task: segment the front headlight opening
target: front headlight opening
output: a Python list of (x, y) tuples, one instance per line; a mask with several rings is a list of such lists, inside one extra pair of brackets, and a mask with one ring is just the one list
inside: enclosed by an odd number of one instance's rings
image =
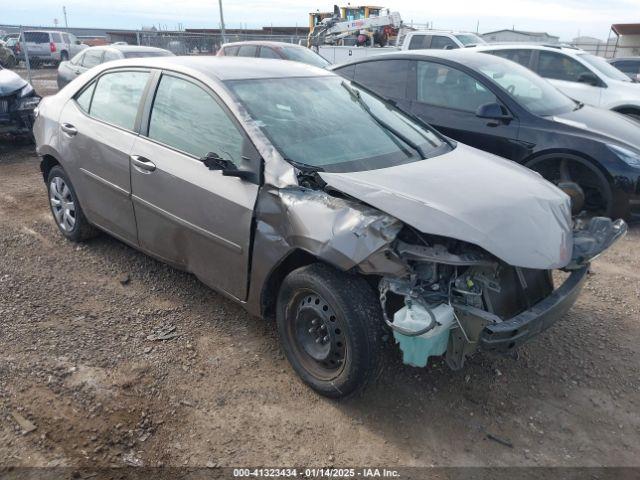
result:
[(18, 98), (22, 98), (32, 93), (34, 90), (31, 84), (27, 83), (20, 91)]
[(619, 158), (630, 166), (637, 168), (640, 168), (640, 153), (631, 150), (626, 148), (615, 145), (607, 145), (609, 149), (613, 151)]

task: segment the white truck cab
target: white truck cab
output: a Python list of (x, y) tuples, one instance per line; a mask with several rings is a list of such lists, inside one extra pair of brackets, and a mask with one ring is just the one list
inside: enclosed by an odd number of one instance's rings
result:
[(396, 45), (381, 47), (367, 46), (369, 47), (323, 45), (319, 46), (317, 52), (331, 63), (337, 64), (369, 56), (404, 50), (441, 49), (455, 49), (487, 44), (484, 40), (474, 33), (468, 32), (432, 30), (411, 30), (399, 36)]

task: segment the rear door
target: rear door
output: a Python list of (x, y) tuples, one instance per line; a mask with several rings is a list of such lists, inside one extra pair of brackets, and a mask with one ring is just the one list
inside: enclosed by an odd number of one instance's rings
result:
[(143, 135), (135, 142), (131, 157), (132, 166), (131, 173), (134, 206), (138, 228), (139, 243), (142, 248), (172, 264), (195, 273), (203, 282), (238, 299), (246, 298), (252, 219), (259, 186), (255, 183), (234, 177), (224, 176), (220, 170), (209, 170), (200, 159), (211, 152), (234, 163), (239, 169), (255, 171), (259, 176), (261, 159), (233, 116), (215, 94), (206, 86), (193, 79), (172, 73), (163, 73), (154, 95), (149, 96), (147, 109), (150, 113), (142, 128)]
[(505, 113), (509, 113), (502, 103), (487, 85), (466, 72), (448, 65), (427, 61), (417, 61), (415, 84), (411, 89), (411, 112), (446, 135), (461, 142), (506, 158), (513, 158), (517, 147), (519, 123), (515, 118), (509, 121), (497, 121), (477, 117), (476, 112), (480, 106), (490, 103), (497, 103), (503, 106)]
[(60, 117), (61, 156), (66, 160), (64, 166), (71, 178), (85, 212), (90, 221), (109, 231), (114, 235), (132, 244), (137, 244), (137, 232), (131, 197), (131, 188), (129, 155), (137, 137), (139, 107), (150, 77), (150, 71), (142, 69), (132, 69), (106, 72), (66, 103)]

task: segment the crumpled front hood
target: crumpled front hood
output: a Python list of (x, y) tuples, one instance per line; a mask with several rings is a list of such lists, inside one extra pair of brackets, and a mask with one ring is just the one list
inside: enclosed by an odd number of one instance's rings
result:
[(472, 243), (483, 248), (510, 265), (527, 268), (546, 269), (562, 268), (570, 262), (573, 246), (571, 211), (569, 197), (537, 174), (515, 163), (458, 143), (452, 152), (432, 158), (399, 166), (369, 171), (342, 173), (321, 172), (320, 176), (330, 186), (396, 217), (424, 233), (444, 236)]
[(0, 72), (0, 96), (6, 96), (24, 87), (28, 83), (18, 75), (11, 71), (3, 68)]

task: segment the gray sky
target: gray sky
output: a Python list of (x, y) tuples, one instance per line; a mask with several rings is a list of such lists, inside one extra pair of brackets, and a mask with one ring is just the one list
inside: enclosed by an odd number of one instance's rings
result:
[[(403, 21), (421, 23), (434, 22), (434, 28), (468, 30), (475, 31), (479, 21), (480, 33), (504, 28), (543, 31), (560, 36), (564, 40), (569, 40), (580, 34), (606, 39), (611, 23), (640, 23), (640, 0), (452, 0), (440, 1), (418, 0), (389, 0), (379, 4), (401, 13)], [(26, 1), (0, 0), (1, 23), (13, 24), (52, 25), (55, 17), (63, 24), (62, 5), (67, 5), (69, 26), (82, 27), (136, 28), (160, 24), (174, 30), (180, 22), (184, 28), (219, 27), (218, 0), (110, 0), (106, 2), (83, 0), (30, 0)], [(334, 2), (325, 0), (223, 0), (225, 20), (228, 28), (255, 27), (274, 25), (284, 26), (307, 25), (309, 11), (332, 9)]]

